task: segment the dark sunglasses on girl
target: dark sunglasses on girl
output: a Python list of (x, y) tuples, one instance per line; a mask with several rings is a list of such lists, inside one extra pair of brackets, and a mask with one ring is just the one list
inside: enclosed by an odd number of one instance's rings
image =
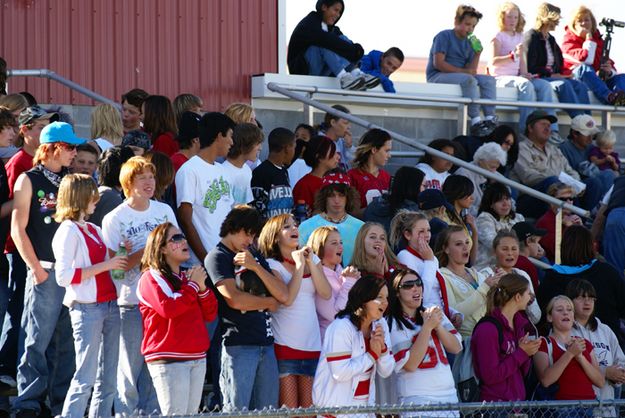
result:
[(176, 243), (181, 242), (186, 240), (186, 238), (184, 234), (180, 233), (176, 234), (175, 234), (167, 241), (169, 242)]
[(421, 279), (417, 278), (419, 279), (406, 281), (399, 285), (399, 288), (402, 289), (406, 290), (407, 289), (411, 289), (416, 286), (421, 288), (423, 284)]

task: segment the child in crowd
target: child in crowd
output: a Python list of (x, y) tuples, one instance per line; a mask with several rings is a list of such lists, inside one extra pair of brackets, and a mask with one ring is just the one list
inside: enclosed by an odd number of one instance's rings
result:
[(155, 387), (162, 415), (197, 414), (200, 405), (206, 370), (206, 353), (209, 347), (209, 339), (206, 323), (214, 320), (217, 314), (217, 301), (214, 294), (206, 285), (207, 273), (199, 264), (184, 272), (179, 267), (190, 258), (189, 249), (185, 237), (176, 226), (168, 221), (158, 226), (149, 234), (141, 262), (144, 270), (137, 289), (144, 329), (141, 350), (146, 362)]
[(360, 69), (366, 73), (378, 77), (385, 92), (395, 93), (396, 91), (393, 83), (389, 77), (400, 68), (404, 61), (404, 54), (398, 47), (392, 47), (383, 53), (382, 51), (374, 50), (363, 56), (360, 63)]
[(121, 96), (122, 114), (122, 122), (124, 135), (132, 131), (140, 131), (144, 113), (143, 112), (143, 102), (150, 96), (147, 92), (139, 88), (135, 88), (125, 93)]
[(374, 222), (367, 222), (359, 230), (355, 240), (354, 250), (350, 265), (359, 270), (362, 275), (371, 275), (383, 278), (390, 282), (391, 275), (397, 269), (400, 264), (391, 247), (388, 242), (387, 234), (382, 225)]
[(91, 139), (95, 141), (102, 152), (114, 146), (120, 146), (124, 135), (122, 121), (119, 111), (112, 104), (101, 104), (96, 106), (91, 115)]
[(302, 123), (297, 126), (294, 132), (296, 141), (296, 146), (294, 158), (288, 169), (290, 183), (292, 188), (295, 188), (295, 186), (299, 180), (311, 171), (311, 169), (305, 162), (303, 154), (310, 139), (317, 135), (316, 131), (312, 126)]
[(390, 174), (382, 168), (386, 165), (389, 159), (392, 146), (392, 140), (390, 134), (384, 130), (378, 129), (371, 129), (363, 135), (356, 150), (353, 162), (354, 168), (348, 171), (349, 176), (353, 187), (359, 192), (361, 200), (361, 211), (369, 205), (375, 197), (381, 196), (389, 190), (391, 178)]
[(178, 120), (178, 134), (176, 138), (179, 144), (180, 150), (171, 156), (171, 160), (175, 171), (177, 173), (181, 166), (194, 156), (198, 154), (200, 149), (199, 134), (199, 123), (201, 116), (194, 112), (184, 111)]
[(196, 114), (201, 117), (204, 113), (202, 109), (204, 105), (203, 100), (199, 97), (193, 94), (183, 93), (176, 96), (173, 102), (173, 107), (177, 123), (180, 123), (182, 116), (185, 112), (192, 112)]
[(228, 153), (227, 159), (220, 166), (228, 176), (231, 186), (232, 196), (235, 204), (246, 204), (252, 202), (254, 199), (251, 186), (252, 176), (252, 171), (246, 162), (257, 160), (264, 138), (262, 131), (255, 124), (249, 123), (242, 123), (235, 126), (232, 137), (233, 144)]
[(162, 152), (168, 156), (175, 154), (179, 149), (179, 144), (175, 139), (178, 129), (175, 114), (170, 100), (166, 96), (154, 95), (149, 97), (143, 102), (144, 124), (144, 130), (151, 136), (152, 150)]
[(251, 187), (254, 199), (254, 205), (264, 218), (268, 219), (277, 215), (293, 212), (294, 205), (291, 186), (289, 181), (287, 168), (293, 158), (295, 150), (295, 138), (293, 132), (285, 128), (278, 127), (271, 131), (268, 137), (269, 154), (267, 159), (252, 171)]
[(388, 305), (388, 288), (385, 279), (370, 276), (364, 276), (358, 280), (350, 290), (346, 307), (337, 314), (337, 319), (333, 321), (327, 329), (313, 385), (313, 401), (315, 406), (320, 407), (376, 405), (376, 374), (385, 379), (392, 374), (395, 362), (390, 350), (391, 344), (387, 322), (383, 320), (383, 315)]
[[(446, 179), (449, 175), (449, 171), (452, 167), (453, 163), (442, 158), (426, 153), (421, 158), (419, 162), (415, 167), (419, 169), (425, 174), (424, 185), (425, 189), (436, 189), (441, 190)], [(451, 140), (445, 139), (435, 139), (428, 144), (429, 147), (449, 155), (454, 156), (455, 149), (454, 144)]]
[(443, 186), (442, 191), (449, 206), (446, 211), (446, 215), (443, 220), (450, 225), (458, 225), (464, 228), (472, 242), (470, 259), (472, 264), (476, 262), (479, 249), (479, 236), (474, 217), (468, 211), (471, 207), (473, 203), (474, 183), (467, 177), (455, 174), (448, 177)]
[(620, 161), (618, 153), (614, 151), (614, 146), (616, 142), (616, 135), (614, 131), (610, 130), (607, 130), (596, 135), (595, 142), (596, 146), (593, 146), (590, 150), (588, 155), (589, 161), (596, 165), (601, 170), (613, 170), (618, 174), (620, 171)]
[[(462, 5), (457, 8), (454, 23), (454, 29), (441, 31), (435, 36), (430, 52), (426, 72), (428, 82), (435, 83), (459, 84), (462, 90), (463, 96), (474, 99), (480, 98), (494, 100), (496, 99), (496, 86), (495, 79), (491, 76), (476, 73), (481, 53), (483, 49), (481, 44), (473, 34), (476, 25), (482, 17), (481, 13), (471, 6)], [(490, 105), (481, 106), (485, 118), (480, 117), (480, 105), (474, 104), (468, 104), (468, 114), (471, 119), (471, 134), (475, 136), (486, 136), (492, 132), (496, 126), (495, 106)]]
[(70, 168), (70, 172), (78, 174), (85, 174), (92, 177), (94, 176), (96, 169), (97, 162), (99, 158), (99, 151), (91, 144), (86, 143), (78, 146), (76, 150), (77, 152)]
[(345, 308), (349, 291), (360, 277), (360, 273), (357, 268), (350, 266), (344, 269), (342, 266), (343, 244), (340, 233), (336, 227), (332, 226), (321, 226), (313, 231), (308, 240), (307, 244), (312, 250), (316, 256), (320, 258), (323, 272), (327, 279), (332, 291), (330, 298), (326, 299), (316, 295), (315, 302), (320, 329), (322, 342), (327, 328), (331, 322), (335, 319), (337, 313)]
[(321, 348), (320, 330), (316, 315), (315, 298), (329, 299), (333, 291), (323, 273), (319, 260), (308, 246), (304, 246), (299, 250), (299, 234), (297, 225), (292, 215), (282, 214), (269, 219), (261, 231), (259, 238), (259, 248), (272, 270), (273, 275), (283, 280), (288, 288), (288, 297), (272, 316), (271, 326), (275, 341), (274, 345), (280, 379), (280, 388), (279, 405), (291, 408), (312, 407), (312, 386)]
[[(389, 302), (388, 322), (390, 330), (391, 349), (396, 361), (395, 368), (399, 403), (406, 404), (458, 403), (457, 393), (446, 351), (456, 355), (462, 350), (461, 337), (449, 320), (438, 306), (424, 307), (423, 300), (424, 284), (417, 273), (409, 269), (395, 271), (392, 278)], [(421, 416), (441, 416), (443, 411), (418, 413)], [(458, 411), (446, 411), (445, 416), (458, 417)]]

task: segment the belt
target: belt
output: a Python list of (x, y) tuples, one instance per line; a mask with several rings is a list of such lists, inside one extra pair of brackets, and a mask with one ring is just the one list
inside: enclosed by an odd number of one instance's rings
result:
[(55, 265), (55, 263), (54, 262), (44, 261), (39, 261), (40, 264), (43, 269), (51, 270), (54, 269)]

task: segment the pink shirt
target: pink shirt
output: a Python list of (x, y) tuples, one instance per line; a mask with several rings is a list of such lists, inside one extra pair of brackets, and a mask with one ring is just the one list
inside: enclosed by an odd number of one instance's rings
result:
[[(504, 32), (498, 32), (494, 39), (499, 42), (499, 47), (494, 52), (494, 56), (503, 56), (515, 51), (516, 47), (519, 43), (523, 43), (523, 35), (520, 33), (515, 33), (514, 35), (510, 35)], [(519, 76), (520, 64), (518, 60), (514, 61), (509, 61), (495, 65), (490, 65), (488, 67), (490, 75), (495, 76)]]
[(333, 270), (323, 265), (323, 271), (332, 289), (332, 296), (327, 300), (322, 298), (316, 294), (315, 302), (321, 334), (321, 340), (323, 341), (326, 329), (335, 318), (336, 314), (346, 306), (349, 291), (357, 281), (351, 277), (347, 278), (342, 276), (341, 273), (343, 269), (341, 265), (337, 265), (335, 269)]

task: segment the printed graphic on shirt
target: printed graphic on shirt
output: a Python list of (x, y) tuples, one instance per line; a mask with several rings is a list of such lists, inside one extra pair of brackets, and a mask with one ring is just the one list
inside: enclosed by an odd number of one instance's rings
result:
[(267, 218), (282, 214), (289, 213), (293, 210), (293, 199), (291, 186), (285, 185), (272, 185), (268, 194), (265, 189), (258, 187), (251, 188), (254, 196), (256, 209)]
[(52, 216), (55, 212), (57, 203), (57, 197), (54, 193), (50, 193), (46, 194), (43, 190), (38, 190), (37, 193), (38, 200), (40, 204), (40, 212), (45, 215), (43, 220), (45, 224), (50, 224), (52, 221)]
[(203, 202), (203, 206), (208, 209), (209, 209), (210, 213), (213, 213), (217, 207), (218, 202), (225, 196), (229, 196), (231, 192), (230, 189), (230, 184), (220, 176), (219, 179), (214, 179), (211, 183), (208, 189), (204, 195)]
[[(139, 235), (143, 238), (153, 230), (159, 225), (168, 221), (167, 216), (160, 217), (154, 218), (154, 223), (149, 221), (145, 221), (135, 224), (133, 220), (127, 223), (123, 222), (120, 222), (120, 226), (122, 233), (122, 237), (132, 242), (134, 246), (133, 238)], [(136, 248), (143, 248), (144, 244), (140, 247)]]
[(439, 180), (437, 179), (429, 179), (431, 180), (426, 180), (424, 183), (424, 188), (427, 189), (434, 189), (441, 190), (442, 188), (442, 186)]

